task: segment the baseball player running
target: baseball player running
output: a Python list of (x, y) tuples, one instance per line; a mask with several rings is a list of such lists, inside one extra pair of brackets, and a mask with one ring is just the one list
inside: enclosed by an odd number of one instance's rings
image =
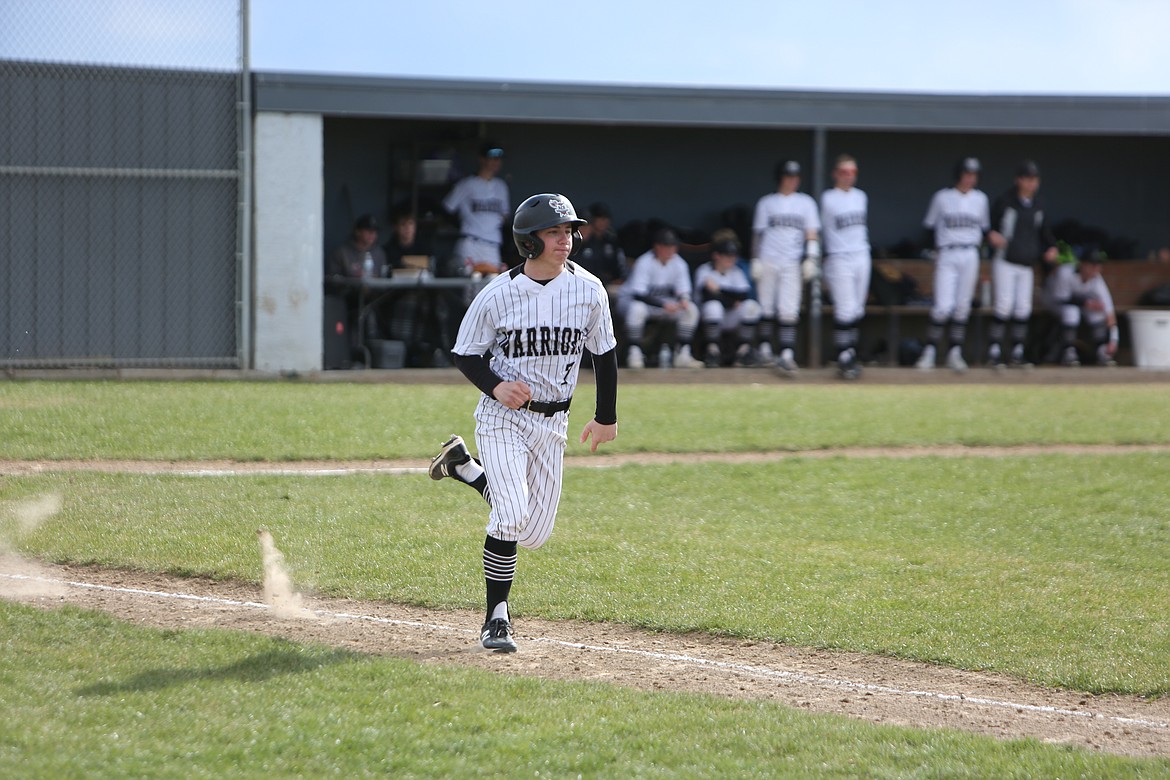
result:
[(821, 221), (825, 246), (824, 277), (833, 301), (834, 331), (838, 371), (842, 378), (851, 380), (861, 377), (861, 367), (857, 351), (860, 324), (864, 316), (866, 300), (868, 296), (872, 264), (867, 223), (868, 202), (866, 193), (854, 186), (858, 172), (857, 160), (849, 155), (840, 155), (836, 160), (833, 175), (835, 187), (824, 192), (821, 198)]
[(962, 354), (973, 295), (979, 272), (980, 250), (984, 235), (990, 228), (988, 197), (976, 187), (981, 164), (975, 157), (965, 157), (955, 167), (955, 185), (938, 191), (933, 195), (923, 225), (933, 233), (937, 254), (933, 284), (934, 301), (927, 330), (927, 344), (916, 365), (921, 371), (935, 368), (937, 346), (949, 325), (950, 350), (947, 354), (946, 366), (957, 372), (965, 372), (968, 367)]
[(617, 437), (616, 397), (618, 369), (614, 330), (606, 291), (600, 280), (568, 259), (581, 238), (577, 227), (585, 223), (565, 196), (545, 193), (527, 198), (514, 214), (514, 241), (525, 262), (489, 282), (472, 301), (460, 326), (453, 352), (454, 363), (483, 394), (476, 408), (476, 444), (482, 460), (473, 459), (462, 438), (453, 434), (430, 464), (430, 477), (437, 480), (447, 477), (469, 484), (482, 494), (490, 508), (482, 557), (488, 607), (480, 641), (485, 649), (505, 653), (517, 650), (507, 604), (517, 562), (517, 547), (539, 549), (552, 533), (562, 485), (563, 455), (567, 438), (568, 415), (584, 348), (592, 352), (597, 396), (595, 416), (583, 428), (579, 441), (592, 441), (591, 450)]
[(756, 280), (761, 311), (759, 356), (763, 361), (776, 354), (776, 366), (783, 377), (795, 377), (798, 368), (795, 359), (796, 340), (802, 291), (802, 276), (807, 281), (819, 273), (820, 247), (818, 238), (820, 223), (816, 202), (808, 195), (799, 191), (801, 168), (798, 162), (788, 159), (776, 166), (777, 191), (761, 197), (756, 204), (753, 222), (752, 273)]
[[(995, 368), (1028, 366), (1024, 350), (1028, 324), (1032, 311), (1035, 267), (1041, 259), (1050, 266), (1057, 261), (1058, 250), (1037, 192), (1040, 181), (1039, 169), (1033, 161), (1027, 159), (1018, 166), (1013, 187), (996, 199), (991, 212), (992, 229), (986, 238), (995, 250), (992, 268), (993, 296), (993, 318), (989, 327), (988, 361)], [(1010, 324), (1011, 356), (1006, 356), (1003, 348)]]

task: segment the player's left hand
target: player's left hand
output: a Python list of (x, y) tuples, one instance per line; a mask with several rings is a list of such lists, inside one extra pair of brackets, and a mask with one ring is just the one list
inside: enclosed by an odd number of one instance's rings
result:
[(607, 425), (599, 423), (595, 419), (589, 421), (585, 426), (580, 438), (581, 443), (586, 443), (592, 435), (591, 451), (596, 452), (599, 445), (606, 442), (612, 441), (616, 438), (617, 428), (617, 423)]

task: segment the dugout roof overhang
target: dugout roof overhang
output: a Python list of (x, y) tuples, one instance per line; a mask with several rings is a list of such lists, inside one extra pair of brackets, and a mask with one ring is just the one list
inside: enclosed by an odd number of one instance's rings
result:
[(809, 91), (474, 80), (423, 79), (258, 71), (254, 76), (254, 105), (256, 110), (389, 119), (429, 119), (648, 126), (815, 129), (865, 131), (910, 131), (1107, 135), (1170, 135), (1170, 96), (1134, 96), (966, 94)]

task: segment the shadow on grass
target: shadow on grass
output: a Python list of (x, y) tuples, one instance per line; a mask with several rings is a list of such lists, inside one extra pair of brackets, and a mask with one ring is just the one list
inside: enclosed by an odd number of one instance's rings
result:
[(120, 682), (104, 682), (79, 688), (76, 693), (80, 696), (105, 696), (118, 693), (151, 691), (202, 680), (214, 681), (231, 680), (243, 682), (262, 682), (276, 676), (310, 672), (323, 667), (358, 660), (361, 656), (345, 650), (329, 650), (307, 656), (303, 651), (290, 647), (257, 654), (223, 666), (202, 668), (163, 668), (144, 671)]

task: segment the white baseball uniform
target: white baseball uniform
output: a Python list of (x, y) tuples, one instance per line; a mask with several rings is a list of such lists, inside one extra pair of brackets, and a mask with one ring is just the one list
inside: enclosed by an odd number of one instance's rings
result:
[[(698, 325), (699, 311), (692, 299), (692, 286), (689, 266), (677, 253), (663, 264), (650, 249), (637, 258), (628, 278), (619, 291), (619, 306), (625, 322), (629, 341), (633, 344), (640, 344), (644, 334), (645, 325), (648, 320), (674, 318), (677, 324), (677, 338), (680, 343), (689, 343)], [(670, 315), (660, 306), (664, 300), (674, 300), (684, 304), (682, 311)]]
[[(1060, 317), (1061, 325), (1067, 327), (1078, 327), (1083, 320), (1092, 327), (1103, 326), (1116, 309), (1108, 286), (1100, 274), (1086, 280), (1078, 272), (1076, 265), (1066, 263), (1058, 266), (1052, 271), (1046, 283), (1043, 297), (1046, 308)], [(1102, 310), (1094, 311), (1083, 304), (1090, 300), (1100, 301)]]
[[(705, 330), (710, 324), (714, 332), (706, 334), (708, 338), (717, 337), (718, 333), (735, 331), (742, 326), (754, 327), (760, 317), (760, 307), (757, 301), (751, 298), (751, 284), (747, 275), (739, 265), (733, 265), (726, 271), (721, 273), (711, 261), (701, 265), (695, 272), (695, 285), (696, 295), (702, 302), (700, 310)], [(742, 296), (737, 305), (729, 305), (717, 294), (710, 293), (708, 284), (713, 281), (719, 292), (735, 293), (737, 297)]]
[(850, 324), (862, 319), (869, 290), (872, 264), (867, 222), (868, 200), (866, 193), (855, 187), (845, 190), (836, 187), (823, 192), (821, 199), (821, 214), (822, 236), (825, 253), (823, 266), (825, 282), (832, 297), (835, 322), (843, 324)]
[[(523, 264), (491, 280), (471, 303), (460, 326), (453, 352), (471, 357), (491, 352), (490, 368), (505, 381), (523, 381), (531, 387), (533, 401), (543, 404), (569, 401), (576, 388), (583, 348), (600, 355), (616, 348), (608, 295), (599, 279), (570, 261), (559, 275), (542, 285), (523, 274)], [(552, 532), (562, 486), (562, 470), (568, 419), (568, 409), (548, 415), (527, 409), (513, 410), (484, 394), (476, 407), (476, 440), (491, 496), (487, 535), (531, 549), (540, 547)]]
[(476, 264), (487, 263), (503, 269), (501, 257), (501, 232), (504, 221), (509, 214), (509, 191), (506, 183), (497, 176), (487, 180), (477, 174), (460, 179), (444, 199), (443, 206), (449, 212), (458, 215), (460, 220), (460, 238), (455, 249), (456, 257), (462, 261), (466, 273), (470, 273)]
[(803, 283), (800, 267), (808, 231), (820, 231), (821, 226), (817, 205), (812, 197), (802, 192), (787, 194), (774, 192), (760, 198), (756, 205), (753, 222), (753, 231), (761, 235), (758, 254), (761, 261), (760, 277), (757, 281), (758, 296), (764, 319), (773, 319), (778, 316), (781, 322), (794, 322), (798, 321)]
[(979, 272), (979, 251), (984, 235), (990, 228), (989, 202), (986, 194), (975, 188), (964, 193), (953, 187), (938, 190), (932, 198), (924, 222), (925, 227), (934, 231), (937, 256), (933, 288), (934, 300), (930, 317), (934, 323), (943, 323), (949, 320), (965, 324), (969, 317), (972, 300)]

